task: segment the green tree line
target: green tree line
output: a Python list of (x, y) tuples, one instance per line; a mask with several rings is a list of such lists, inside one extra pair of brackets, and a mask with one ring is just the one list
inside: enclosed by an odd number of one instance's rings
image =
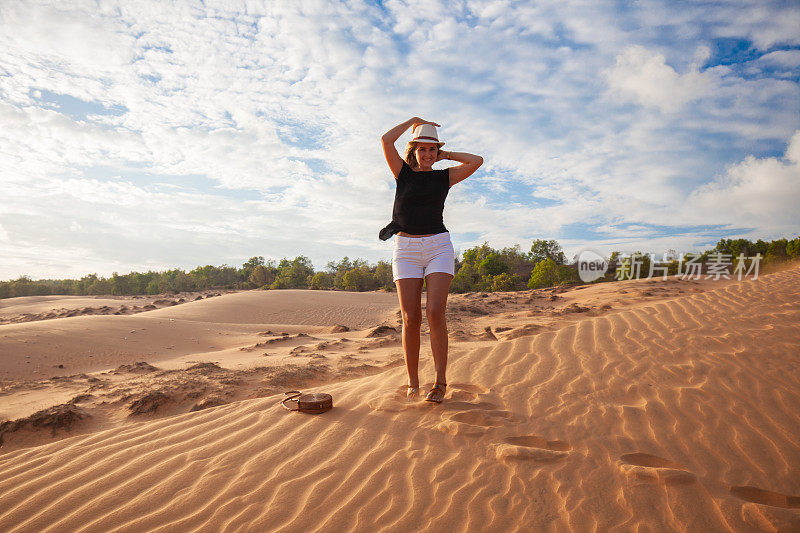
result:
[[(373, 266), (361, 259), (330, 261), (322, 271), (315, 271), (309, 258), (301, 255), (295, 258), (265, 261), (263, 256), (252, 257), (240, 267), (205, 265), (187, 272), (179, 269), (163, 271), (133, 272), (121, 275), (115, 272), (108, 278), (90, 274), (79, 279), (33, 280), (26, 275), (14, 280), (0, 282), (0, 298), (41, 295), (135, 295), (172, 293), (216, 289), (303, 289), (355, 291), (394, 290), (391, 264), (383, 260)], [(556, 240), (533, 240), (529, 251), (523, 252), (520, 245), (495, 250), (486, 243), (466, 250), (456, 260), (456, 273), (451, 285), (451, 292), (488, 292), (533, 289), (580, 282), (575, 265), (569, 265), (560, 245)], [(767, 267), (800, 258), (800, 236), (792, 240), (780, 239), (771, 241), (739, 239), (721, 239), (714, 248), (701, 253), (698, 262), (713, 261), (715, 254), (726, 254), (734, 259), (741, 254), (751, 257), (761, 253), (763, 266)], [(610, 257), (611, 271), (597, 282), (612, 281), (614, 269), (620, 262), (621, 254), (616, 250)], [(636, 251), (642, 262), (639, 277), (647, 277), (650, 267), (650, 256)], [(677, 258), (668, 264), (669, 274), (677, 273), (678, 263)]]

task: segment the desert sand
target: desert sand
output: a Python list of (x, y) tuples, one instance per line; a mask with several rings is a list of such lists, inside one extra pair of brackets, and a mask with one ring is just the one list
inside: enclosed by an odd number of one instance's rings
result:
[[(450, 294), (447, 313), (450, 336), (448, 389), (444, 404), (405, 401), (397, 294), (251, 290), (129, 314), (46, 317), (66, 304), (56, 299), (5, 302), (12, 316), (41, 314), (44, 319), (0, 325), (0, 417), (6, 421), (0, 430), (0, 531), (478, 531), (609, 531), (799, 531), (800, 521), (800, 267), (744, 281), (641, 280), (523, 292)], [(332, 393), (335, 409), (321, 415), (294, 414), (280, 408), (281, 392), (295, 388)], [(420, 374), (430, 387), (433, 369), (424, 322)]]

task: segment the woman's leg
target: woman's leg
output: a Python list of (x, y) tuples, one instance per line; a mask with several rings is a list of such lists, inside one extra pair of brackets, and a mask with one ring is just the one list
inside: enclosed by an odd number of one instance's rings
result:
[(435, 382), (445, 384), (448, 353), (448, 334), (445, 314), (447, 301), (452, 275), (444, 272), (435, 272), (426, 276), (426, 314), (430, 331), (430, 339), (435, 368)]
[(408, 375), (408, 386), (418, 388), (419, 384), (418, 368), (419, 364), (420, 340), (420, 330), (422, 317), (421, 300), (423, 278), (405, 278), (396, 280), (396, 284), (401, 308), (403, 324), (402, 335), (402, 342)]

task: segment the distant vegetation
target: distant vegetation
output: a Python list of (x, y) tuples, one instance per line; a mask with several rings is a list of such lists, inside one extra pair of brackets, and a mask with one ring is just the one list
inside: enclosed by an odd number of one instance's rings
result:
[(310, 259), (304, 256), (299, 256), (292, 260), (284, 258), (277, 263), (259, 256), (252, 258), (238, 268), (226, 265), (218, 266), (207, 265), (187, 271), (176, 269), (165, 271), (134, 272), (122, 275), (114, 273), (109, 279), (92, 274), (79, 279), (49, 280), (33, 280), (26, 276), (12, 281), (0, 282), (0, 298), (23, 296), (60, 294), (67, 295), (128, 295), (173, 293), (214, 289), (252, 289), (256, 288), (273, 289), (299, 288), (306, 289), (333, 289), (353, 291), (377, 290), (382, 287), (393, 288), (391, 263), (381, 261), (375, 266), (369, 266), (365, 260), (357, 259), (352, 261), (346, 257), (338, 262), (329, 262), (325, 271), (315, 272)]
[[(40, 295), (129, 295), (173, 293), (215, 289), (285, 289), (289, 288), (351, 291), (394, 290), (391, 264), (383, 260), (371, 266), (365, 260), (344, 258), (338, 262), (330, 261), (323, 271), (316, 272), (307, 256), (299, 256), (292, 260), (284, 258), (277, 263), (257, 255), (238, 268), (225, 265), (219, 267), (208, 265), (187, 272), (179, 269), (157, 272), (114, 274), (108, 278), (91, 274), (77, 280), (33, 280), (26, 276), (10, 281), (0, 282), (0, 298)], [(522, 252), (520, 245), (497, 250), (486, 244), (465, 250), (456, 261), (456, 274), (451, 284), (451, 291), (459, 293), (477, 291), (485, 292), (525, 290), (580, 282), (576, 268), (568, 264), (561, 247), (556, 240), (534, 240), (529, 252)], [(708, 264), (716, 254), (727, 254), (735, 258), (742, 254), (746, 257), (762, 254), (761, 270), (800, 258), (800, 236), (792, 240), (782, 239), (766, 242), (760, 239), (754, 242), (744, 239), (721, 239), (713, 249), (703, 252), (697, 261)], [(642, 262), (639, 277), (647, 277), (650, 267), (650, 257), (637, 251)], [(678, 263), (677, 257), (667, 266), (670, 274), (677, 273)], [(619, 265), (620, 252), (613, 252), (611, 258), (612, 265)], [(614, 280), (613, 269), (597, 282)]]

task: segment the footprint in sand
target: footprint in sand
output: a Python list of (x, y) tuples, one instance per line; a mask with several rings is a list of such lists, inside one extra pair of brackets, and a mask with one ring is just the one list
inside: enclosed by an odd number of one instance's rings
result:
[(572, 448), (570, 444), (564, 441), (549, 441), (539, 436), (531, 435), (529, 436), (517, 436), (507, 437), (504, 441), (510, 444), (525, 447), (550, 449), (549, 450), (566, 452), (571, 450)]
[(777, 492), (762, 489), (752, 486), (732, 486), (730, 490), (731, 494), (745, 501), (741, 509), (741, 518), (747, 523), (762, 531), (800, 531), (800, 517), (795, 510), (800, 508), (800, 496), (792, 496)]
[(446, 401), (442, 404), (442, 408), (448, 411), (467, 411), (476, 409), (480, 409), (490, 411), (499, 410), (500, 408), (497, 404), (487, 401), (454, 401)]
[(505, 461), (515, 460), (513, 461), (525, 460), (543, 463), (553, 462), (567, 457), (572, 448), (570, 444), (564, 441), (549, 441), (542, 437), (534, 435), (528, 435), (524, 436), (514, 436), (505, 438), (504, 443), (492, 445), (497, 459)]
[(685, 467), (676, 462), (646, 453), (638, 452), (622, 455), (618, 463), (620, 470), (627, 475), (643, 480), (659, 482), (668, 485), (690, 483), (696, 480), (696, 476), (692, 473), (687, 471)]
[(800, 496), (792, 496), (780, 493), (762, 489), (752, 486), (734, 486), (729, 490), (734, 496), (747, 501), (759, 504), (788, 509), (793, 508), (800, 508)]
[(502, 426), (513, 416), (510, 412), (498, 410), (490, 410), (492, 411), (474, 412), (460, 412), (446, 418), (436, 426), (436, 429), (452, 435), (475, 436), (485, 435), (491, 429)]
[(423, 401), (428, 390), (433, 384), (423, 385), (420, 389), (421, 396), (418, 400), (410, 401), (406, 398), (407, 386), (399, 386), (394, 392), (385, 393), (366, 402), (370, 408), (377, 411), (392, 412), (399, 412), (411, 409), (427, 409), (440, 407), (449, 411), (454, 409), (459, 410), (479, 409), (496, 410), (498, 406), (484, 401), (473, 403), (482, 396), (486, 396), (489, 390), (479, 386), (470, 384), (452, 383), (448, 385), (445, 400), (441, 405)]
[(421, 408), (420, 401), (409, 401), (406, 396), (407, 390), (407, 386), (402, 386), (397, 388), (394, 392), (383, 394), (367, 401), (367, 405), (372, 409), (376, 411), (389, 412), (401, 412), (413, 408)]
[(469, 392), (476, 394), (484, 394), (490, 391), (486, 388), (476, 385), (472, 384), (458, 383), (451, 383), (448, 387), (452, 389)]
[(463, 412), (459, 412), (449, 417), (449, 420), (470, 425), (484, 427), (498, 427), (503, 425), (505, 420), (509, 419), (513, 416), (510, 412), (501, 410), (487, 410), (478, 406), (481, 404), (476, 404), (475, 410)]
[(445, 396), (445, 403), (457, 401), (465, 402), (476, 401), (482, 396), (491, 392), (487, 389), (477, 385), (462, 383), (450, 383), (447, 387), (447, 392)]
[(441, 406), (444, 411), (442, 422), (437, 425), (438, 430), (455, 435), (480, 435), (493, 428), (506, 425), (514, 418), (512, 413), (502, 409), (500, 405), (485, 400), (486, 396), (490, 396), (489, 391), (477, 385), (465, 384), (453, 384), (448, 386), (450, 397)]

